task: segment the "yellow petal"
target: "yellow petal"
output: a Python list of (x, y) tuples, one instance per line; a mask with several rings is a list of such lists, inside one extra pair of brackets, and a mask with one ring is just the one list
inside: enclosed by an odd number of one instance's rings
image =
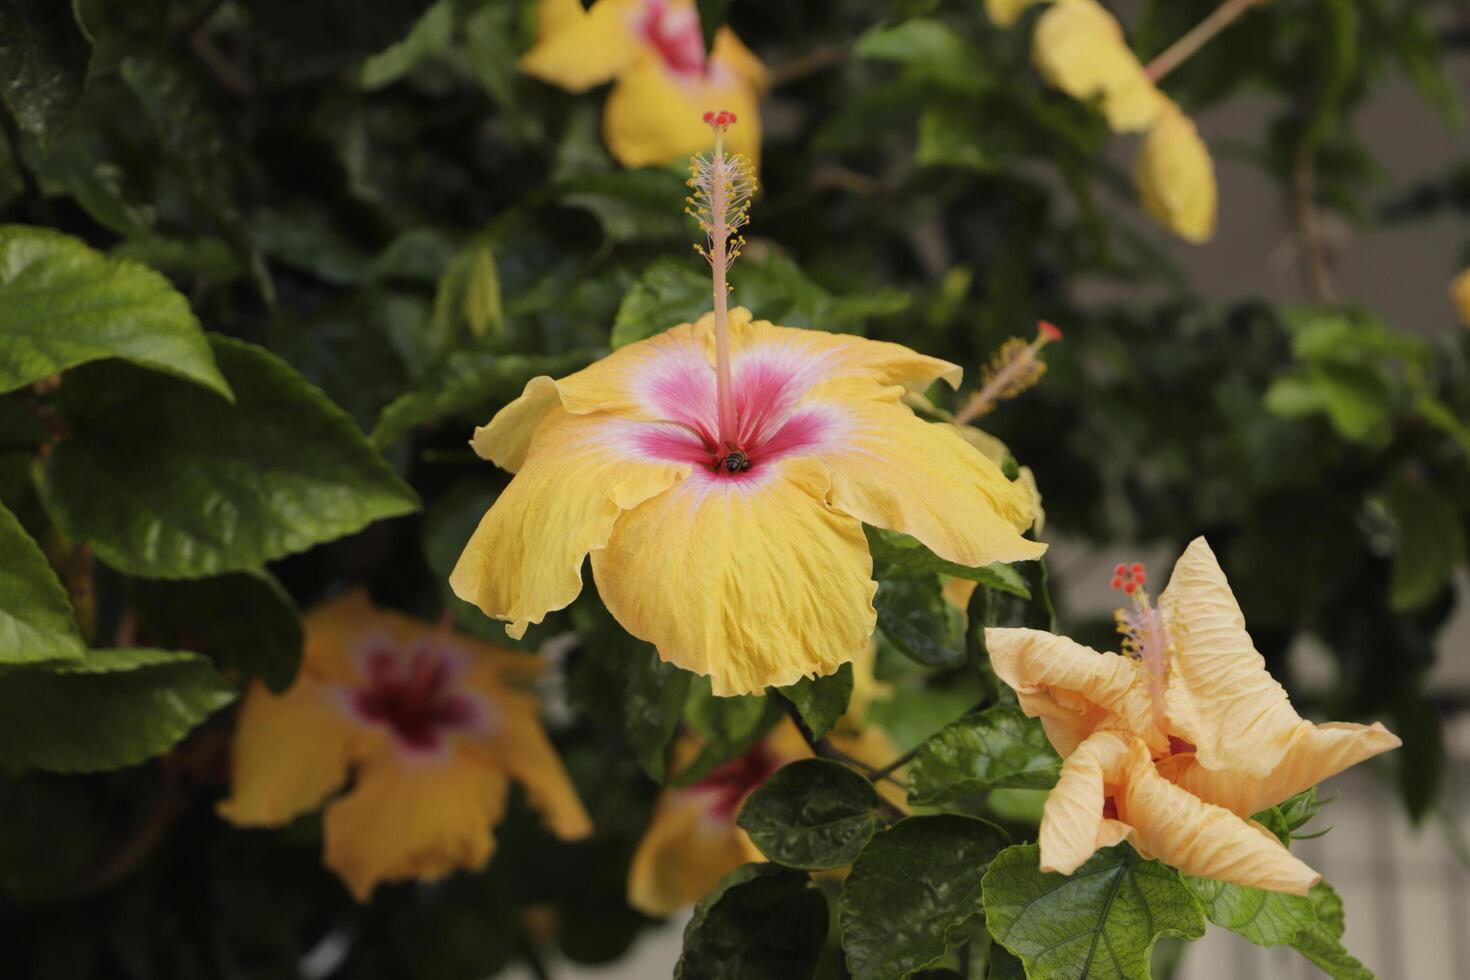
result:
[(731, 818), (721, 818), (710, 813), (705, 800), (690, 791), (666, 790), (634, 855), (629, 870), (628, 903), (649, 916), (663, 917), (700, 900), (717, 885), (723, 876), (751, 859), (747, 843)]
[(1056, 786), (1048, 793), (1039, 833), (1040, 871), (1070, 874), (1099, 849), (1112, 846), (1127, 838), (1131, 829), (1121, 821), (1104, 816), (1104, 807), (1109, 785), (1117, 782), (1133, 738), (1120, 733), (1103, 731), (1089, 736), (1065, 760)]
[[(999, 439), (973, 426), (962, 425), (956, 427), (964, 439), (998, 466), (1002, 466), (1011, 454), (1007, 446)], [(1030, 497), (1034, 518), (1032, 526), (1038, 536), (1044, 530), (1045, 516), (1042, 499), (1034, 473), (1029, 467), (1019, 466), (1016, 483), (1025, 488)]]
[(1133, 829), (1132, 843), (1146, 856), (1153, 856), (1189, 874), (1244, 886), (1303, 895), (1322, 877), (1288, 851), (1271, 832), (1221, 807), (1209, 804), (1159, 775), (1144, 744), (1134, 739), (1115, 781), (1120, 784), (1116, 799), (1120, 820)]
[[(823, 381), (863, 380), (884, 387), (896, 385), (927, 387), (933, 380), (942, 380), (952, 388), (958, 388), (964, 370), (954, 363), (921, 354), (901, 344), (871, 340), (853, 335), (787, 327), (753, 320), (749, 311), (739, 307), (730, 314), (732, 360), (735, 374), (773, 369), (794, 380), (790, 385), (800, 393)], [(695, 327), (705, 341), (713, 364), (713, 314), (706, 314)]]
[(606, 82), (628, 69), (645, 47), (635, 30), (645, 0), (599, 0), (588, 10), (582, 9), (580, 0), (542, 0), (537, 10), (538, 22), (537, 41), (521, 59), (520, 68), (525, 73), (572, 92), (581, 92)]
[(992, 22), (1000, 27), (1011, 27), (1029, 7), (1040, 1), (1038, 0), (985, 0), (985, 6), (987, 15)]
[(1245, 629), (1244, 618), (1212, 550), (1202, 536), (1193, 540), (1176, 564), (1169, 583), (1160, 599), (1173, 649), (1170, 660), (1165, 703), (1169, 723), (1173, 731), (1196, 746), (1199, 763), (1209, 769), (1263, 778), (1279, 764), (1302, 723), (1281, 686), (1271, 677)]
[(499, 823), (504, 813), (508, 781), (504, 774), (466, 756), (450, 754), (441, 759), (406, 761), (388, 755), (363, 769), (353, 790), (328, 808), (324, 821), (325, 863), (340, 876), (358, 901), (366, 901), (379, 882), (416, 878), (431, 881), (460, 868), (476, 870), (486, 867), (493, 850), (491, 827)]
[[(546, 827), (562, 840), (579, 840), (592, 835), (593, 825), (561, 761), (540, 723), (537, 701), (529, 695), (500, 688), (490, 695), (497, 710), (496, 724), (485, 738), (475, 743), (462, 745), (461, 752), (508, 774), (523, 786), (531, 806), (539, 812)], [(481, 690), (487, 690), (485, 685), (477, 683)]]
[(1160, 224), (1194, 244), (1213, 238), (1216, 224), (1217, 190), (1213, 161), (1193, 122), (1168, 100), (1161, 110), (1141, 146), (1134, 173), (1136, 186), (1145, 210)]
[(581, 590), (581, 566), (588, 551), (605, 545), (620, 514), (663, 492), (689, 470), (689, 466), (642, 458), (629, 423), (605, 416), (574, 416), (558, 409), (549, 412), (537, 430), (520, 472), (485, 515), (452, 573), (449, 581), (457, 596), (479, 606), (487, 615), (508, 621), (507, 633), (519, 637), (530, 622), (540, 622), (548, 611), (566, 607)]
[(1304, 721), (1299, 725), (1285, 755), (1267, 776), (1258, 778), (1207, 769), (1192, 755), (1175, 756), (1160, 762), (1159, 769), (1165, 776), (1199, 797), (1245, 817), (1277, 804), (1362, 761), (1398, 747), (1401, 741), (1380, 724), (1366, 725), (1332, 723), (1316, 726)]
[(609, 610), (629, 632), (656, 645), (663, 659), (711, 678), (713, 692), (720, 696), (760, 692), (768, 685), (787, 685), (805, 676), (827, 675), (862, 651), (875, 627), (870, 555), (859, 523), (825, 504), (830, 485), (824, 468), (808, 459), (776, 459), (739, 478), (726, 479), (701, 468), (674, 488), (620, 517), (606, 548), (591, 554), (597, 586)]
[(833, 382), (816, 389), (806, 400), (807, 405), (831, 405), (837, 431), (815, 454), (832, 474), (832, 503), (865, 523), (910, 534), (944, 559), (970, 567), (1038, 558), (1047, 546), (1021, 536), (1033, 521), (1032, 499), (1026, 489), (1007, 479), (997, 466), (962, 438), (952, 424), (924, 422), (898, 400), (900, 388), (880, 389), (867, 383)]
[(1076, 99), (1102, 98), (1102, 111), (1114, 131), (1140, 131), (1148, 128), (1159, 111), (1163, 98), (1146, 75), (1143, 68), (1127, 44), (1121, 28), (1114, 16), (1093, 0), (1058, 0), (1039, 18), (1033, 40), (1033, 59), (1039, 71), (1051, 83)]
[(1450, 294), (1455, 307), (1464, 325), (1470, 328), (1470, 267), (1458, 274), (1452, 281), (1450, 289)]
[(761, 141), (758, 89), (740, 73), (747, 69), (712, 59), (707, 74), (690, 76), (671, 70), (657, 54), (645, 54), (617, 79), (604, 107), (603, 136), (614, 157), (627, 167), (658, 165), (687, 159), (690, 155), (710, 151), (714, 136), (702, 116), (709, 110), (728, 110), (736, 113), (738, 121), (726, 134), (726, 151), (743, 155), (758, 169)]
[(1092, 733), (1099, 730), (1124, 731), (1141, 737), (1159, 755), (1168, 750), (1167, 738), (1152, 724), (1152, 709), (1147, 688), (1137, 663), (1115, 653), (1100, 653), (1067, 638), (1032, 628), (987, 628), (986, 643), (992, 668), (1016, 692), (1021, 707), (1028, 715), (1040, 718), (1049, 738), (1060, 754), (1067, 757)]
[(316, 807), (346, 782), (354, 727), (328, 688), (305, 677), (282, 695), (273, 695), (258, 681), (251, 686), (240, 711), (232, 747), (231, 796), (218, 806), (219, 813), (235, 824), (251, 826), (279, 826)]

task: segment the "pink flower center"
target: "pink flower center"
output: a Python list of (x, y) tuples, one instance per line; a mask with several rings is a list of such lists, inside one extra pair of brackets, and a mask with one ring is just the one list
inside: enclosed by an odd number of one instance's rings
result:
[(364, 662), (366, 682), (351, 693), (351, 707), (363, 721), (388, 728), (405, 748), (418, 751), (431, 751), (439, 748), (446, 732), (471, 727), (481, 720), (481, 705), (456, 688), (457, 665), (443, 652), (422, 645), (408, 657), (396, 650), (379, 647), (368, 653)]
[(706, 58), (698, 11), (692, 4), (688, 7), (674, 8), (665, 0), (649, 0), (642, 17), (636, 25), (637, 32), (660, 57), (671, 72), (685, 76), (698, 76), (704, 74)]
[(742, 756), (716, 767), (700, 781), (689, 788), (689, 792), (707, 794), (710, 800), (709, 813), (721, 819), (732, 819), (747, 796), (765, 782), (782, 765), (763, 740)]

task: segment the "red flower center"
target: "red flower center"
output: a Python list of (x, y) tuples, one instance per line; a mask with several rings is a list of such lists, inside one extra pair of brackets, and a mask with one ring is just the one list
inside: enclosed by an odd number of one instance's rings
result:
[(782, 765), (763, 740), (744, 755), (718, 766), (690, 788), (691, 791), (709, 794), (711, 798), (710, 813), (722, 819), (732, 819), (747, 796), (766, 781)]
[(659, 55), (669, 70), (679, 75), (697, 76), (704, 74), (706, 58), (698, 11), (692, 6), (674, 9), (666, 0), (650, 0), (637, 27), (638, 32)]
[(422, 751), (438, 749), (447, 730), (470, 727), (480, 719), (481, 710), (473, 700), (455, 688), (456, 665), (441, 651), (422, 646), (407, 657), (392, 649), (374, 649), (365, 659), (366, 683), (352, 693), (352, 706), (363, 720), (389, 728), (405, 747)]

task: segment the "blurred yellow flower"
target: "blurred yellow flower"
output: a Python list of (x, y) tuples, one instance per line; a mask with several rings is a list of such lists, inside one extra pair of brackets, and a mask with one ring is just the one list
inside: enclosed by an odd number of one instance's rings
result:
[(700, 122), (702, 113), (713, 107), (736, 112), (743, 126), (730, 137), (731, 150), (757, 161), (760, 147), (759, 99), (766, 82), (765, 68), (728, 28), (720, 28), (707, 58), (694, 0), (599, 0), (586, 9), (580, 0), (540, 0), (536, 41), (520, 62), (523, 72), (575, 93), (612, 81), (603, 121), (604, 137), (614, 156), (626, 166), (659, 165), (683, 159), (707, 146), (710, 131)]
[(581, 839), (592, 832), (591, 822), (540, 724), (536, 698), (526, 690), (542, 667), (537, 658), (492, 648), (403, 615), (374, 608), (360, 591), (316, 607), (306, 618), (306, 648), (299, 678), (285, 694), (273, 695), (258, 682), (249, 690), (240, 713), (232, 753), (232, 795), (218, 807), (221, 815), (241, 826), (280, 826), (321, 805), (351, 781), (351, 789), (329, 803), (324, 816), (325, 860), (359, 901), (366, 901), (380, 882), (412, 878), (437, 879), (458, 868), (483, 869), (495, 850), (491, 830), (503, 817), (511, 779), (520, 782), (548, 827), (562, 839)]
[(1102, 110), (1111, 128), (1120, 132), (1143, 131), (1153, 123), (1164, 99), (1129, 46), (1115, 17), (1094, 0), (1056, 0), (1038, 21), (1033, 38), (1033, 59), (1039, 71), (1049, 82), (1080, 101), (1100, 97)]
[(1213, 237), (1216, 223), (1217, 191), (1213, 162), (1193, 122), (1172, 101), (1167, 100), (1143, 142), (1135, 167), (1135, 182), (1145, 210), (1158, 222), (1189, 242), (1200, 243)]
[(713, 315), (623, 348), (564, 380), (540, 377), (473, 437), (478, 454), (517, 474), (475, 532), (450, 579), (456, 594), (509, 625), (512, 637), (571, 602), (582, 589), (581, 563), (588, 554), (604, 604), (629, 632), (656, 645), (663, 659), (710, 678), (716, 696), (749, 693), (832, 672), (866, 648), (874, 629), (872, 565), (862, 523), (912, 534), (944, 559), (968, 566), (1038, 558), (1046, 546), (1021, 537), (1034, 520), (1031, 496), (949, 426), (921, 421), (901, 400), (906, 384), (959, 378), (960, 368), (891, 343), (773, 325), (738, 309), (729, 312), (732, 406), (727, 445), (719, 438)]
[(1119, 566), (1113, 584), (1133, 598), (1133, 609), (1118, 612), (1126, 655), (1098, 653), (1067, 638), (1032, 629), (988, 628), (986, 643), (995, 672), (1015, 690), (1024, 712), (1040, 719), (1049, 739), (1065, 760), (1059, 781), (1046, 800), (1040, 834), (1041, 870), (1070, 874), (1098, 849), (1127, 840), (1143, 855), (1156, 857), (1187, 873), (1246, 886), (1302, 895), (1321, 878), (1250, 816), (1366, 759), (1399, 746), (1400, 740), (1382, 726), (1334, 723), (1317, 726), (1300, 718), (1254, 648), (1238, 606), (1213, 553), (1203, 538), (1196, 538), (1181, 557), (1156, 608), (1149, 600), (1142, 565)]
[(1453, 302), (1464, 324), (1470, 327), (1470, 268), (1466, 268), (1451, 281), (1450, 294)]
[(985, 0), (985, 6), (988, 18), (999, 27), (1011, 27), (1027, 9), (1043, 0)]

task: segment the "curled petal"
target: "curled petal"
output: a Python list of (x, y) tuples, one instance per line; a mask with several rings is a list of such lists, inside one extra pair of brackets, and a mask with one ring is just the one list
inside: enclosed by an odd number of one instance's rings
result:
[(324, 819), (325, 863), (342, 877), (357, 900), (366, 901), (379, 882), (414, 878), (433, 880), (459, 868), (484, 869), (494, 849), (491, 829), (504, 815), (508, 784), (506, 775), (462, 755), (452, 755), (438, 760), (409, 763), (387, 757), (362, 769), (352, 791), (328, 808)]
[(1105, 816), (1105, 802), (1108, 795), (1108, 784), (1117, 780), (1132, 740), (1130, 736), (1117, 732), (1103, 731), (1089, 736), (1066, 759), (1057, 784), (1046, 797), (1039, 835), (1040, 871), (1071, 874), (1099, 849), (1112, 846), (1127, 838), (1130, 828), (1119, 820)]
[(645, 47), (633, 29), (644, 0), (600, 0), (585, 10), (580, 0), (541, 0), (537, 12), (537, 41), (521, 59), (520, 66), (525, 73), (571, 92), (581, 92), (609, 81), (631, 65)]
[(1047, 546), (1021, 536), (1034, 520), (1033, 500), (1026, 488), (1007, 479), (999, 467), (963, 439), (951, 424), (924, 422), (886, 390), (833, 381), (810, 394), (804, 404), (831, 404), (843, 420), (837, 432), (815, 453), (832, 475), (832, 504), (866, 523), (912, 535), (942, 558), (970, 567), (1041, 557)]
[(1299, 724), (1284, 756), (1267, 776), (1255, 777), (1207, 769), (1192, 755), (1175, 756), (1161, 762), (1159, 768), (1164, 775), (1195, 795), (1244, 817), (1275, 805), (1364, 760), (1399, 747), (1401, 740), (1378, 723), (1367, 725), (1331, 723), (1318, 726), (1304, 721)]
[(1166, 694), (1166, 712), (1172, 730), (1196, 746), (1199, 763), (1209, 769), (1263, 778), (1281, 762), (1301, 723), (1282, 686), (1271, 677), (1245, 629), (1244, 618), (1212, 550), (1202, 536), (1192, 542), (1176, 564), (1169, 583), (1160, 598), (1173, 647)]
[(1096, 730), (1126, 731), (1144, 738), (1151, 749), (1161, 754), (1169, 748), (1166, 737), (1152, 724), (1152, 709), (1147, 688), (1136, 663), (1118, 654), (1100, 653), (1067, 638), (1042, 631), (1023, 628), (987, 628), (985, 642), (995, 674), (1016, 691), (1021, 706), (1028, 715), (1040, 718), (1051, 742), (1065, 757)]
[(666, 790), (634, 855), (629, 869), (628, 904), (650, 916), (662, 917), (695, 903), (713, 889), (723, 876), (743, 864), (764, 859), (735, 824), (732, 816), (713, 816), (701, 794), (685, 790)]
[(581, 590), (581, 566), (589, 550), (601, 548), (608, 540), (618, 515), (665, 491), (689, 471), (688, 465), (644, 458), (629, 423), (605, 416), (573, 416), (557, 408), (544, 418), (519, 473), (482, 519), (451, 575), (450, 583), (457, 596), (479, 606), (487, 615), (508, 621), (507, 632), (518, 638), (530, 622), (540, 622), (547, 612), (568, 605)]
[(1119, 818), (1134, 830), (1131, 840), (1144, 856), (1154, 856), (1184, 872), (1234, 884), (1304, 896), (1322, 877), (1282, 845), (1272, 833), (1224, 808), (1208, 803), (1164, 778), (1155, 767), (1143, 742), (1135, 740), (1130, 746), (1121, 771), (1117, 772)]
[(661, 494), (620, 518), (606, 548), (592, 553), (592, 566), (599, 590), (611, 613), (634, 635), (654, 643), (665, 661), (710, 677), (716, 696), (759, 692), (769, 685), (787, 685), (804, 676), (827, 675), (861, 652), (875, 627), (871, 557), (859, 522), (825, 504), (830, 482), (823, 467), (809, 460), (784, 458), (731, 478), (700, 469), (667, 493)]

